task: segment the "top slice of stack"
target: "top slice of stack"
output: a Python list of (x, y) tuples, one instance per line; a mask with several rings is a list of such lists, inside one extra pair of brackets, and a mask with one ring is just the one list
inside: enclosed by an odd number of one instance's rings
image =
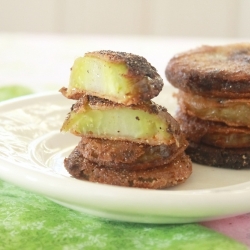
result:
[(102, 98), (108, 99), (114, 102), (121, 103), (126, 105), (137, 104), (141, 102), (148, 101), (159, 94), (163, 86), (163, 82), (156, 70), (145, 58), (130, 53), (107, 51), (98, 51), (86, 53), (84, 57), (76, 59), (72, 68), (69, 85), (68, 88), (62, 88), (61, 91), (67, 98), (78, 99), (84, 94), (96, 96)]

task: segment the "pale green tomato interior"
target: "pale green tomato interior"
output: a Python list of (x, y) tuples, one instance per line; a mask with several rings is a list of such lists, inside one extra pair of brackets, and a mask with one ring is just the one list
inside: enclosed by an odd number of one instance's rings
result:
[(133, 110), (125, 108), (119, 108), (121, 109), (103, 110), (88, 110), (84, 113), (77, 113), (71, 112), (70, 118), (66, 120), (63, 126), (62, 131), (68, 131), (74, 133), (83, 135), (92, 133), (98, 137), (103, 137), (114, 138), (143, 140), (145, 142), (152, 141), (156, 140), (165, 143), (173, 138), (171, 134), (167, 132), (167, 126), (166, 122), (156, 115), (145, 112), (141, 110)]
[(131, 92), (132, 85), (130, 84), (128, 79), (123, 76), (128, 70), (125, 64), (118, 63), (114, 63), (106, 62), (97, 58), (91, 57), (81, 57), (76, 59), (72, 68), (70, 79), (69, 90), (76, 88), (77, 89), (90, 91), (94, 93), (99, 93), (117, 96), (117, 98), (125, 98), (125, 96)]

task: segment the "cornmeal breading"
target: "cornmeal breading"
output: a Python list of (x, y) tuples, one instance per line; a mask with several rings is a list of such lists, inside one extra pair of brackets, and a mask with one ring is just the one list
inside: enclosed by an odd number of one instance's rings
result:
[(169, 82), (177, 88), (183, 91), (210, 97), (237, 98), (250, 98), (250, 85), (249, 81), (250, 77), (250, 43), (240, 43), (238, 44), (231, 44), (223, 46), (204, 46), (182, 53), (173, 57), (169, 62), (165, 71), (166, 76)]
[(156, 189), (160, 189), (173, 186), (182, 183), (189, 177), (192, 172), (192, 164), (188, 156), (183, 153), (168, 164), (161, 166), (152, 168), (145, 170), (138, 170), (116, 169), (105, 166), (99, 166), (95, 163), (88, 160), (82, 156), (77, 147), (76, 147), (72, 153), (65, 160), (65, 166), (69, 173), (75, 177), (79, 179), (106, 184), (117, 185), (121, 186), (134, 187)]

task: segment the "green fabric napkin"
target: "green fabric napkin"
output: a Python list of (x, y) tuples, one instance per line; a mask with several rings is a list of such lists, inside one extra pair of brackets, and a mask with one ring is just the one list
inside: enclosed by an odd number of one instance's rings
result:
[(89, 216), (69, 209), (61, 206), (43, 197), (20, 189), (4, 181), (0, 181), (0, 249), (8, 250), (25, 249), (52, 249), (73, 250), (84, 249), (93, 250), (100, 249), (111, 250), (124, 249), (133, 250), (139, 249), (150, 250), (154, 249), (159, 250), (163, 249), (186, 250), (246, 250), (247, 248), (234, 240), (197, 224), (171, 225), (155, 225), (114, 222)]
[(8, 99), (25, 95), (31, 94), (33, 91), (29, 88), (25, 86), (17, 85), (9, 85), (11, 86), (6, 86), (0, 87), (0, 101), (3, 101)]
[[(0, 250), (15, 250), (19, 249), (26, 250), (38, 250), (49, 249), (58, 250), (76, 250), (80, 249), (91, 250), (101, 249), (110, 250), (134, 250), (139, 249), (150, 250), (154, 249), (159, 250), (163, 249), (186, 250), (246, 250), (247, 247), (223, 235), (197, 224), (171, 225), (155, 225), (114, 222), (103, 219), (92, 217), (87, 215), (61, 206), (41, 196), (21, 189), (4, 181), (0, 181)], [(18, 87), (12, 88), (11, 86), (4, 88), (6, 95), (5, 99), (16, 96), (16, 91)]]

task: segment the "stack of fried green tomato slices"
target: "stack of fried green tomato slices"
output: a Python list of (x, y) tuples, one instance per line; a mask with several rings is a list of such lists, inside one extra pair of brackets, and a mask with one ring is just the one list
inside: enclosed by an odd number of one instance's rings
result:
[(250, 43), (239, 43), (217, 46), (204, 46), (188, 51), (182, 53), (173, 57), (168, 64), (166, 70), (166, 76), (169, 82), (180, 90), (177, 95), (180, 111), (176, 114), (176, 118), (181, 125), (182, 130), (189, 142), (189, 146), (186, 152), (188, 153), (193, 161), (201, 164), (227, 168), (239, 169), (250, 168)]
[(187, 144), (178, 124), (167, 111), (167, 109), (158, 105), (151, 100), (159, 94), (163, 86), (163, 82), (156, 70), (145, 58), (130, 53), (109, 51), (88, 52), (82, 57), (76, 59), (71, 69), (71, 74), (68, 88), (63, 87), (60, 91), (67, 98), (76, 100), (62, 126), (61, 131), (71, 133), (81, 138), (79, 143), (64, 162), (65, 167), (71, 175), (79, 179), (108, 184), (123, 186), (158, 189), (173, 186), (183, 182), (189, 177), (192, 171), (191, 160), (184, 154)]

